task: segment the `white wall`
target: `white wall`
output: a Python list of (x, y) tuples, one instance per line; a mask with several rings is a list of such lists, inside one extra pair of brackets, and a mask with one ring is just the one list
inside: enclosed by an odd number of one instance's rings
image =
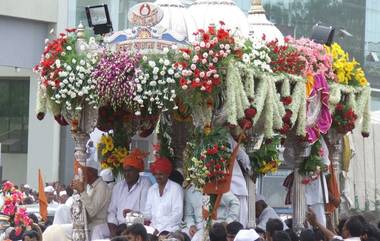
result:
[(58, 10), (58, 0), (1, 0), (0, 5), (0, 15), (22, 18), (40, 21), (47, 22), (57, 22)]
[(60, 134), (60, 128), (53, 118), (51, 114), (47, 114), (43, 120), (39, 121), (36, 117), (35, 107), (36, 105), (36, 97), (38, 81), (33, 73), (32, 73), (30, 84), (29, 122), (28, 145), (28, 155), (27, 161), (28, 165), (27, 172), (27, 183), (33, 187), (37, 187), (38, 183), (38, 170), (40, 168), (45, 182), (57, 181), (58, 179), (59, 160)]
[(372, 123), (372, 127), (370, 130), (370, 138), (363, 138), (361, 135), (360, 130), (355, 130), (353, 134), (353, 140), (355, 155), (350, 163), (350, 167), (347, 179), (347, 183), (349, 186), (349, 196), (354, 205), (352, 208), (355, 208), (355, 197), (358, 202), (360, 210), (364, 210), (367, 202), (370, 210), (375, 210), (375, 200), (380, 201), (380, 136), (380, 123)]
[(2, 153), (2, 161), (3, 171), (2, 176), (3, 180), (9, 180), (15, 184), (20, 185), (20, 184), (24, 184), (26, 183), (27, 159), (27, 154)]

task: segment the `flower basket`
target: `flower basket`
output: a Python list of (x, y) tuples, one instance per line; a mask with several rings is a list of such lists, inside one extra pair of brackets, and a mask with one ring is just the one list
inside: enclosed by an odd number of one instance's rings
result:
[(213, 194), (222, 194), (228, 192), (230, 189), (231, 184), (232, 174), (234, 163), (238, 153), (239, 148), (240, 144), (237, 144), (234, 149), (229, 160), (228, 161), (228, 171), (226, 175), (225, 175), (223, 179), (220, 179), (213, 182), (210, 182), (206, 183), (203, 189), (203, 192), (210, 195)]

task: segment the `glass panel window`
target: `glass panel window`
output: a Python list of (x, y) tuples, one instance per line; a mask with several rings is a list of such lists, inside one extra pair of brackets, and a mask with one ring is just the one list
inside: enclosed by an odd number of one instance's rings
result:
[(1, 77), (0, 82), (0, 142), (2, 145), (1, 149), (3, 153), (27, 153), (28, 133), (29, 103), (29, 79), (7, 78)]

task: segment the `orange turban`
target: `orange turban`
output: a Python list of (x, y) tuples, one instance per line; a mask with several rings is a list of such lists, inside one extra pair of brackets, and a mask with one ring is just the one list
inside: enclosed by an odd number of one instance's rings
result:
[(127, 155), (124, 159), (123, 163), (123, 167), (130, 166), (137, 169), (140, 172), (144, 171), (144, 159), (147, 155), (148, 154), (141, 151), (139, 149), (135, 149)]
[(165, 157), (157, 157), (155, 161), (151, 165), (151, 171), (153, 174), (158, 172), (162, 172), (168, 175), (170, 175), (172, 171), (172, 164), (170, 160)]

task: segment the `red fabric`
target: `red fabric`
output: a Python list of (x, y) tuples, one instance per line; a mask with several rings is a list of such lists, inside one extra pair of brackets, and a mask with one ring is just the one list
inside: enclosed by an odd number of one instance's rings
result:
[(170, 175), (173, 169), (171, 161), (165, 157), (157, 157), (154, 163), (151, 164), (151, 172), (154, 174), (158, 172), (162, 172), (168, 175)]
[(138, 149), (134, 149), (128, 156), (126, 156), (123, 162), (123, 167), (130, 166), (137, 169), (140, 172), (144, 171), (144, 158), (148, 155)]

